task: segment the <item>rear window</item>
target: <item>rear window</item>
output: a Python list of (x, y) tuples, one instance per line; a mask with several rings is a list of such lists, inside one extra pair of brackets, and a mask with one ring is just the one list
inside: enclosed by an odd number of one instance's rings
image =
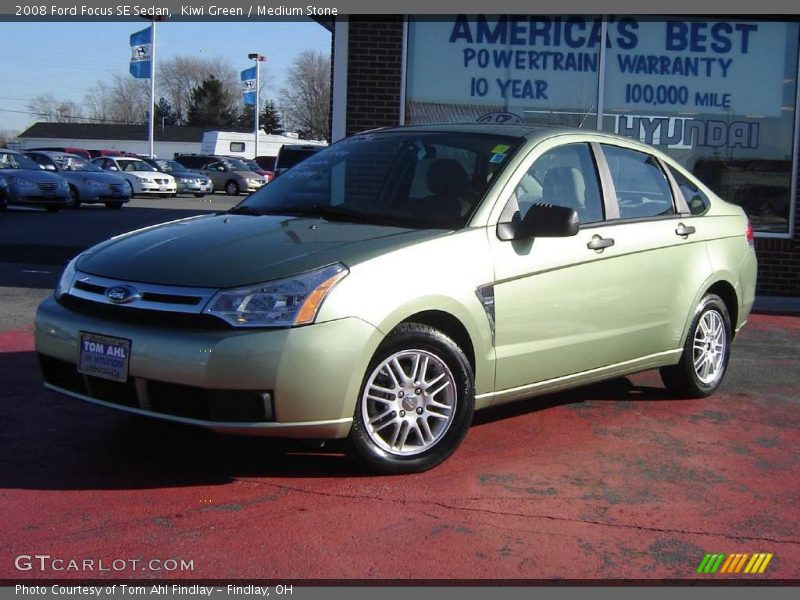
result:
[(287, 169), (292, 167), (318, 152), (317, 150), (303, 149), (288, 149), (284, 147), (280, 151), (278, 161), (278, 167), (282, 169)]
[(710, 208), (710, 202), (708, 196), (694, 183), (690, 179), (671, 167), (668, 167), (678, 186), (689, 208), (692, 215), (702, 215)]
[(675, 213), (671, 189), (665, 174), (662, 170), (659, 161), (653, 156), (646, 153), (604, 144), (603, 151), (609, 167), (614, 185), (621, 219), (647, 218), (670, 215)]

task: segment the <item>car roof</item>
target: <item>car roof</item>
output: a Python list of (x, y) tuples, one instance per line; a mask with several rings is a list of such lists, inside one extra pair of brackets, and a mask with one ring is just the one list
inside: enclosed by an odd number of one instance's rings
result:
[(35, 150), (26, 151), (26, 154), (39, 154), (47, 156), (53, 158), (59, 157), (78, 158), (84, 160), (86, 159), (81, 156), (74, 154), (66, 152), (57, 151)]

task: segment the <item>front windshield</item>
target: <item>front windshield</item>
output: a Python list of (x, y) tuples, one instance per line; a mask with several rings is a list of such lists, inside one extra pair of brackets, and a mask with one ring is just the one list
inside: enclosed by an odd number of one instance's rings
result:
[(239, 171), (247, 171), (251, 169), (245, 163), (240, 160), (236, 159), (225, 158), (220, 161), (226, 166), (228, 170)]
[(166, 173), (186, 173), (190, 171), (185, 167), (176, 161), (163, 159), (155, 159), (159, 170)]
[(89, 171), (93, 172), (102, 171), (100, 168), (86, 160), (77, 156), (57, 155), (52, 157), (54, 161), (58, 164), (59, 168), (65, 171)]
[(17, 169), (40, 170), (42, 169), (41, 165), (21, 154), (8, 152), (0, 152), (0, 169)]
[(137, 171), (147, 171), (158, 172), (155, 168), (144, 161), (140, 160), (136, 160), (116, 159), (116, 161), (119, 166), (120, 170), (128, 172)]
[(520, 139), (483, 133), (425, 132), (402, 131), (364, 134), (344, 140), (316, 153), (249, 197), (233, 210), (247, 214), (293, 214), (356, 222), (371, 222), (402, 227), (459, 229), (465, 226), (479, 205), (491, 182), (520, 144)]

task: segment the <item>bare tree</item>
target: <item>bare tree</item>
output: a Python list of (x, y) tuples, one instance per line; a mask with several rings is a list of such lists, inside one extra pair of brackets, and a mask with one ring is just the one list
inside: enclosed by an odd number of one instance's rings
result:
[(147, 80), (132, 78), (128, 76), (114, 75), (109, 83), (101, 80), (89, 88), (84, 99), (84, 104), (87, 110), (89, 119), (93, 121), (104, 122), (137, 124), (146, 122), (149, 108), (149, 84)]
[(280, 90), (279, 102), (285, 125), (291, 130), (295, 130), (303, 135), (321, 139), (328, 139), (330, 98), (330, 56), (321, 52), (304, 51), (294, 59), (286, 86)]
[(29, 101), (26, 108), (40, 120), (47, 122), (77, 122), (81, 121), (82, 115), (82, 108), (76, 103), (69, 100), (58, 100), (50, 93), (40, 95)]
[[(236, 99), (241, 97), (241, 83), (238, 69), (222, 58), (202, 58), (191, 56), (177, 56), (165, 60), (159, 63), (157, 78), (157, 93), (159, 97), (164, 97), (171, 105), (175, 111), (179, 122), (185, 122), (187, 118), (193, 90), (201, 86), (207, 78), (212, 77), (221, 82), (225, 93), (235, 106)], [(261, 84), (262, 90), (269, 78), (266, 70), (262, 66), (261, 73)]]

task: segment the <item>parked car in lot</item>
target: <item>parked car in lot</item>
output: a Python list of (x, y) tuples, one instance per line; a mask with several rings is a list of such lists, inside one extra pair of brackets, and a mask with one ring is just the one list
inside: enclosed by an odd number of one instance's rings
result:
[(56, 212), (69, 205), (69, 189), (66, 180), (56, 174), (45, 171), (38, 164), (16, 151), (0, 148), (0, 174), (6, 181), (8, 188), (5, 202), (0, 203), (0, 208), (4, 208), (10, 204), (41, 207), (51, 212)]
[(199, 172), (191, 171), (176, 161), (158, 158), (143, 158), (143, 160), (161, 172), (170, 174), (175, 178), (177, 189), (177, 194), (185, 193), (189, 193), (193, 194), (197, 197), (201, 197), (207, 194), (213, 193), (213, 184), (210, 178)]
[(225, 214), (198, 216), (121, 235), (87, 250), (68, 264), (53, 295), (38, 308), (35, 338), (46, 384), (52, 390), (111, 408), (241, 434), (318, 438), (349, 438), (353, 455), (375, 470), (399, 473), (430, 469), (450, 455), (466, 435), (474, 410), (658, 367), (665, 386), (679, 398), (713, 394), (725, 376), (733, 339), (745, 324), (754, 299), (756, 268), (752, 229), (741, 208), (723, 201), (671, 158), (642, 143), (609, 134), (579, 130), (475, 124), (406, 127), (358, 134), (312, 156)]
[(259, 190), (267, 182), (263, 177), (253, 172), (240, 160), (223, 156), (194, 154), (175, 154), (175, 160), (187, 168), (201, 173), (207, 176), (212, 180), (215, 191), (220, 190), (224, 191), (229, 195), (238, 195), (243, 192), (248, 193)]
[(252, 172), (257, 174), (264, 178), (265, 182), (268, 183), (272, 178), (272, 173), (266, 170), (261, 168), (260, 166), (255, 160), (232, 156), (227, 156), (227, 158), (231, 158), (239, 160), (243, 164)]
[(274, 171), (274, 177), (277, 177), (290, 168), (305, 160), (325, 148), (325, 146), (315, 145), (287, 144), (282, 146), (277, 155), (275, 160)]
[(253, 160), (259, 165), (260, 169), (266, 173), (264, 176), (268, 183), (274, 179), (275, 162), (276, 158), (275, 156), (258, 156)]
[(175, 179), (170, 175), (159, 171), (140, 158), (125, 156), (104, 156), (93, 159), (92, 163), (104, 170), (118, 174), (125, 179), (129, 187), (130, 195), (147, 194), (166, 196), (175, 194), (177, 190)]
[(83, 148), (75, 147), (38, 147), (34, 148), (29, 148), (24, 150), (25, 152), (34, 151), (46, 151), (66, 153), (79, 156), (87, 160), (91, 160), (92, 157), (89, 151)]
[(104, 171), (92, 163), (77, 155), (51, 151), (29, 151), (26, 156), (41, 166), (46, 170), (57, 173), (69, 183), (70, 207), (77, 209), (83, 203), (103, 203), (108, 209), (118, 209), (131, 198), (130, 187), (122, 176)]

